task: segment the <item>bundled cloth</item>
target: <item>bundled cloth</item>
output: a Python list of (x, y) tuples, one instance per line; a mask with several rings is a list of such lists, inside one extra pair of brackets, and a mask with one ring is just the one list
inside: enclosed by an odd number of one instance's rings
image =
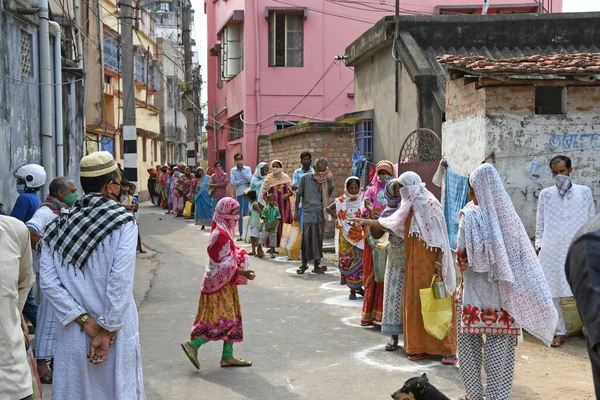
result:
[(448, 167), (446, 170), (445, 191), (444, 202), (444, 212), (448, 233), (449, 240), (451, 248), (455, 249), (457, 245), (458, 228), (459, 224), (458, 217), (460, 211), (468, 202), (468, 194), (469, 190), (468, 185), (469, 178), (457, 174)]

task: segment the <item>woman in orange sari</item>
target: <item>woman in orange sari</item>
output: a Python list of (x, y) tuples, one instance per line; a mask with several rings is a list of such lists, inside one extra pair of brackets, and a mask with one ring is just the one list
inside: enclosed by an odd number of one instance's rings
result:
[(446, 337), (441, 340), (434, 338), (425, 329), (422, 315), (419, 290), (430, 287), (434, 274), (441, 277), (449, 294), (453, 299), (456, 286), (456, 274), (449, 244), (445, 221), (441, 205), (432, 193), (427, 189), (418, 174), (411, 171), (402, 174), (398, 179), (402, 201), (399, 208), (391, 215), (374, 220), (357, 219), (352, 221), (359, 225), (388, 230), (396, 235), (404, 238), (406, 261), (405, 279), (403, 293), (404, 350), (409, 354), (409, 360), (417, 361), (436, 356), (442, 356), (441, 363), (447, 365), (457, 364), (456, 352), (457, 348), (457, 328), (456, 307), (452, 307), (453, 317)]

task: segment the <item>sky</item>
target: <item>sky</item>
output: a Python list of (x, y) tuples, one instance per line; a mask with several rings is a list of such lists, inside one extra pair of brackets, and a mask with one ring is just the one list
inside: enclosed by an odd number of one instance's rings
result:
[[(201, 95), (201, 101), (202, 105), (205, 105), (207, 101), (207, 87), (206, 83), (207, 63), (207, 45), (206, 16), (204, 12), (204, 0), (191, 0), (193, 8), (195, 11), (195, 20), (196, 48), (200, 61), (204, 82)], [(596, 11), (600, 11), (600, 0), (563, 0), (563, 12), (575, 12)], [(204, 108), (205, 116), (207, 110)], [(442, 4), (444, 0), (439, 0)]]

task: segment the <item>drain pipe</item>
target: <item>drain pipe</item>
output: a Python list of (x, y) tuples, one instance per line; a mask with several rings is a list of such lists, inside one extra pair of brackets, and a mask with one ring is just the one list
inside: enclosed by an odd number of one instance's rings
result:
[(52, 81), (50, 59), (49, 28), (49, 17), (48, 0), (41, 0), (39, 10), (39, 54), (40, 94), (40, 108), (41, 118), (40, 122), (41, 140), (41, 162), (46, 172), (47, 177), (46, 182), (42, 189), (42, 198), (45, 198), (49, 193), (49, 183), (54, 178), (53, 155), (53, 146), (52, 99)]
[(58, 23), (51, 21), (49, 22), (50, 34), (54, 35), (55, 39), (54, 46), (54, 93), (55, 105), (54, 109), (55, 113), (55, 144), (56, 176), (64, 176), (64, 140), (63, 123), (62, 74), (61, 40), (61, 29)]

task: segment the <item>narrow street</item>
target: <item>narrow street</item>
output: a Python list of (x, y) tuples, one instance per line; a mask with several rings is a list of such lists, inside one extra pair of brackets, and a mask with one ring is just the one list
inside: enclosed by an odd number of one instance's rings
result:
[[(310, 273), (300, 276), (295, 273), (298, 263), (254, 258), (250, 266), (257, 271), (257, 279), (239, 288), (244, 319), (244, 342), (234, 346), (235, 356), (254, 361), (251, 368), (223, 369), (219, 367), (221, 343), (208, 343), (199, 352), (201, 370), (195, 370), (182, 352), (179, 344), (187, 338), (196, 312), (200, 286), (206, 260), (206, 248), (209, 230), (203, 231), (191, 222), (165, 215), (163, 211), (151, 206), (142, 206), (140, 223), (144, 244), (154, 251), (140, 257), (136, 286), (136, 298), (139, 304), (140, 330), (146, 394), (149, 399), (181, 399), (197, 397), (211, 399), (324, 399), (341, 398), (364, 399), (386, 399), (408, 379), (426, 372), (433, 384), (451, 398), (456, 399), (464, 394), (458, 368), (445, 366), (436, 361), (410, 362), (402, 352), (389, 353), (382, 350), (387, 340), (375, 327), (365, 328), (359, 326), (362, 301), (348, 301), (347, 291), (338, 284), (338, 273), (331, 262), (325, 275), (318, 276)], [(573, 339), (560, 350), (547, 349), (528, 338), (518, 349), (516, 375), (512, 399), (548, 399), (560, 392), (570, 399), (592, 399), (593, 387), (588, 359), (582, 339)]]
[[(219, 366), (221, 343), (210, 343), (202, 347), (198, 357), (203, 367), (197, 371), (182, 352), (180, 345), (188, 336), (197, 308), (198, 297), (206, 260), (206, 248), (210, 230), (202, 231), (190, 221), (164, 214), (162, 210), (145, 203), (140, 208), (140, 226), (147, 253), (138, 255), (134, 293), (139, 308), (140, 332), (146, 394), (148, 399), (184, 399), (193, 398), (216, 399), (385, 399), (402, 386), (408, 378), (426, 373), (433, 384), (453, 400), (463, 395), (461, 378), (457, 367), (443, 366), (437, 361), (409, 362), (402, 350), (391, 354), (383, 349), (388, 339), (375, 327), (364, 328), (359, 325), (362, 301), (348, 301), (348, 291), (339, 285), (338, 273), (333, 262), (328, 263), (329, 269), (325, 275), (306, 274), (300, 277), (295, 272), (299, 262), (252, 258), (251, 267), (258, 273), (255, 281), (239, 288), (244, 320), (244, 341), (234, 346), (234, 356), (254, 361), (253, 367), (223, 369)], [(515, 379), (511, 399), (551, 399), (558, 394), (571, 400), (593, 400), (593, 386), (590, 367), (582, 338), (572, 339), (560, 349), (548, 349), (526, 335), (525, 342), (517, 348)], [(44, 385), (44, 399), (51, 399), (51, 385)]]

